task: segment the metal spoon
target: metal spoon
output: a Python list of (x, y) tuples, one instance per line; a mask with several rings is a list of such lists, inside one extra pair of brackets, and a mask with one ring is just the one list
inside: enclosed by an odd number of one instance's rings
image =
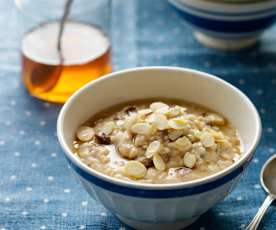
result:
[(73, 0), (66, 0), (64, 7), (64, 10), (59, 24), (59, 28), (57, 42), (57, 49), (59, 57), (60, 64), (58, 65), (46, 65), (40, 64), (34, 67), (34, 68), (30, 76), (30, 83), (31, 85), (36, 87), (38, 91), (43, 92), (47, 92), (54, 88), (56, 85), (61, 75), (63, 67), (64, 61), (64, 59), (62, 51), (62, 44), (61, 46), (63, 35), (64, 29), (69, 16)]
[(268, 195), (252, 221), (251, 222), (247, 227), (246, 230), (257, 230), (258, 227), (266, 211), (270, 205), (276, 198), (276, 154), (269, 158), (268, 160), (264, 165), (261, 171), (260, 176), (260, 180), (262, 185), (264, 189), (268, 194)]

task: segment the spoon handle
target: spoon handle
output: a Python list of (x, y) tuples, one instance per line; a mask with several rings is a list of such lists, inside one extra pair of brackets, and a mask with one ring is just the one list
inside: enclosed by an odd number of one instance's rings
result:
[(251, 222), (247, 227), (246, 230), (257, 230), (258, 227), (265, 213), (272, 202), (274, 201), (275, 197), (274, 197), (270, 195), (268, 195), (264, 201), (262, 205), (259, 209), (253, 220)]

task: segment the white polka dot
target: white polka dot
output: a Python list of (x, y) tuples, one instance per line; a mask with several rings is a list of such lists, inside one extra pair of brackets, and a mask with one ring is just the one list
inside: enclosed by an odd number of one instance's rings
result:
[(0, 146), (4, 146), (6, 144), (4, 140), (0, 140)]
[(20, 130), (19, 133), (20, 135), (24, 135), (25, 133), (25, 131), (24, 130)]
[(100, 215), (103, 216), (107, 216), (107, 213), (105, 212), (101, 212)]
[(19, 84), (16, 84), (14, 85), (15, 89), (19, 89)]
[(224, 69), (220, 72), (223, 74), (228, 74), (230, 72), (228, 70)]
[(20, 152), (16, 152), (15, 151), (14, 156), (18, 156), (17, 157), (21, 155), (21, 153)]
[(272, 133), (274, 131), (272, 127), (268, 127), (270, 128), (267, 128), (267, 132), (270, 133)]
[(119, 230), (126, 230), (126, 228), (124, 227), (120, 227)]
[(44, 198), (43, 201), (44, 203), (48, 203), (49, 201), (49, 199), (48, 198)]
[(5, 228), (1, 228), (0, 230), (8, 230)]
[(46, 120), (45, 122), (44, 120), (40, 122), (41, 127), (42, 126), (45, 126), (46, 124)]
[(46, 228), (45, 224), (44, 226), (43, 224), (40, 228), (40, 229), (45, 230)]
[(165, 8), (165, 6), (160, 4), (155, 4), (157, 10), (159, 11), (163, 11)]
[(255, 184), (254, 187), (256, 189), (260, 189), (262, 187), (258, 184)]
[(239, 83), (240, 85), (244, 85), (245, 84), (245, 80), (243, 79), (239, 79)]
[(25, 110), (25, 115), (27, 116), (31, 116), (32, 115), (31, 111), (27, 110), (26, 112)]
[(16, 101), (15, 100), (11, 100), (10, 104), (13, 106), (17, 105), (16, 104)]
[(238, 201), (240, 201), (244, 199), (240, 196), (239, 196), (235, 199)]
[(271, 153), (274, 153), (275, 151), (275, 149), (273, 148), (269, 148), (269, 150), (267, 150)]
[(27, 216), (28, 214), (28, 212), (27, 211), (23, 211), (22, 214), (23, 216)]
[(49, 108), (51, 106), (50, 103), (47, 102), (43, 104), (45, 108)]
[(38, 140), (35, 140), (34, 144), (36, 145), (40, 145), (42, 143)]
[(79, 229), (81, 230), (85, 229), (85, 225), (80, 225)]
[(131, 54), (127, 57), (130, 59), (135, 59), (136, 57), (136, 55), (135, 54)]
[(12, 200), (8, 197), (6, 197), (5, 200), (5, 202), (10, 202)]
[(221, 213), (220, 211), (219, 216), (224, 216), (225, 215), (222, 211)]
[(180, 33), (180, 31), (178, 27), (174, 27), (176, 28), (173, 28), (173, 34), (175, 34), (176, 35)]
[(156, 57), (159, 61), (160, 60), (162, 59), (162, 55), (161, 54), (157, 54)]
[(128, 29), (130, 30), (134, 29), (135, 25), (131, 22), (127, 24)]
[(119, 68), (119, 66), (115, 64), (113, 64), (114, 70), (120, 69)]
[(88, 201), (82, 201), (81, 204), (83, 206), (87, 206), (88, 205)]
[(166, 39), (161, 35), (159, 37), (158, 35), (156, 39), (157, 41), (158, 42), (162, 42)]
[(56, 156), (57, 158), (57, 154), (55, 153), (51, 153), (51, 157), (55, 158)]
[(29, 192), (33, 191), (32, 190), (32, 188), (30, 187), (26, 187), (26, 189), (25, 190)]
[(266, 112), (267, 111), (263, 108), (261, 108), (260, 111), (260, 113), (265, 114)]
[(33, 163), (32, 162), (31, 167), (36, 168), (37, 168), (37, 164), (35, 163)]
[(262, 95), (263, 94), (263, 90), (259, 89), (256, 91), (257, 95)]
[(240, 227), (240, 229), (244, 229), (246, 225), (245, 224), (241, 224)]
[(114, 36), (119, 36), (120, 35), (120, 31), (116, 29), (115, 28), (113, 32)]
[(144, 11), (141, 12), (141, 17), (147, 18), (149, 16), (148, 12)]
[(10, 178), (11, 182), (12, 181), (16, 180), (16, 175), (12, 175)]
[(53, 176), (49, 176), (48, 179), (48, 181), (53, 181), (54, 179), (54, 177)]
[(70, 193), (72, 191), (69, 189), (64, 189), (64, 193)]
[(258, 160), (260, 159), (257, 158), (253, 159), (254, 164), (255, 163), (258, 163), (260, 161)]
[(211, 66), (211, 63), (208, 61), (207, 60), (204, 64), (204, 68), (205, 67), (207, 68)]
[(68, 215), (68, 213), (67, 212), (63, 212), (61, 215), (63, 216), (61, 217), (67, 217)]
[(5, 121), (5, 125), (10, 126), (11, 125), (11, 121)]
[(200, 227), (200, 230), (205, 230), (205, 227)]

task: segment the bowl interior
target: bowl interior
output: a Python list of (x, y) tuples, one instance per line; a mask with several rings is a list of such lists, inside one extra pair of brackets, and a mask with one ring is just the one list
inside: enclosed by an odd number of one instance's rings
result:
[(224, 81), (210, 75), (201, 72), (193, 71), (188, 69), (161, 67), (150, 67), (148, 68), (141, 68), (114, 73), (107, 76), (85, 86), (75, 93), (65, 105), (59, 118), (58, 131), (64, 144), (72, 150), (72, 143), (77, 127), (89, 119), (90, 117), (104, 109), (116, 104), (137, 99), (156, 98), (167, 98), (184, 100), (204, 106), (222, 114), (237, 128), (243, 143), (244, 157), (245, 159), (252, 151), (258, 141), (261, 127), (258, 113), (253, 105), (246, 96), (234, 87)]

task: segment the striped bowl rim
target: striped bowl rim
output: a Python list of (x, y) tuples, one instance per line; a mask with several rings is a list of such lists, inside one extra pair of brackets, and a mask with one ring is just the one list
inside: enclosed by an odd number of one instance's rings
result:
[[(274, 15), (271, 15), (266, 17), (248, 20), (236, 20), (233, 18), (234, 20), (219, 19), (215, 19), (211, 17), (205, 17), (199, 14), (199, 15), (195, 13), (190, 11), (186, 8), (182, 10), (179, 10), (180, 14), (187, 22), (189, 24), (197, 30), (204, 32), (209, 33), (213, 32), (215, 34), (212, 36), (216, 36), (215, 33), (219, 33), (221, 37), (233, 39), (233, 37), (236, 38), (257, 36), (265, 29), (270, 26), (275, 22), (276, 18), (276, 10)], [(230, 35), (236, 35), (234, 36), (228, 36)]]
[(219, 16), (238, 16), (242, 17), (249, 16), (258, 15), (266, 13), (272, 10), (275, 10), (276, 6), (276, 0), (270, 0), (255, 2), (245, 4), (240, 4), (220, 2), (219, 1), (215, 2), (214, 1), (198, 0), (168, 0), (171, 4), (185, 7), (189, 7), (192, 9), (199, 11), (203, 13), (207, 13)]
[(116, 184), (103, 180), (88, 173), (77, 165), (72, 162), (67, 156), (66, 158), (68, 161), (71, 168), (72, 169), (83, 178), (93, 184), (106, 190), (116, 193), (129, 196), (144, 198), (158, 199), (163, 198), (172, 198), (190, 196), (206, 192), (215, 189), (232, 180), (241, 174), (249, 163), (249, 161), (247, 162), (228, 174), (214, 181), (204, 184), (192, 187), (186, 188), (171, 189), (169, 188), (165, 190), (147, 189), (135, 188), (127, 187)]

